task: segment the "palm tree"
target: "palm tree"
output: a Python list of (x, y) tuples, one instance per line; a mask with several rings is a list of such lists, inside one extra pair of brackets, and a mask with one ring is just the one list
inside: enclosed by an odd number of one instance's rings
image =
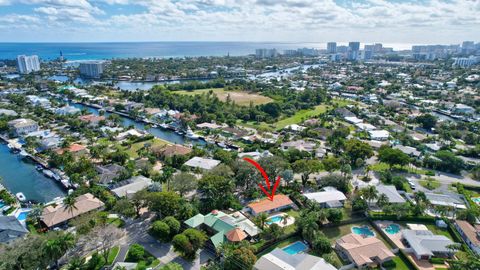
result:
[(75, 204), (76, 202), (76, 198), (71, 195), (69, 195), (64, 198), (63, 203), (65, 208), (69, 213), (73, 215), (73, 210), (77, 208)]
[(287, 214), (285, 214), (283, 215), (281, 220), (284, 225), (286, 225), (288, 221), (288, 219), (291, 217)]
[(389, 199), (386, 194), (381, 194), (378, 196), (377, 205), (381, 208), (382, 208), (387, 205), (389, 204)]
[(45, 251), (55, 263), (55, 268), (59, 270), (59, 259), (70, 249), (74, 247), (75, 243), (75, 239), (72, 233), (65, 233), (59, 235), (55, 238), (48, 240), (45, 245)]
[(367, 200), (367, 201), (370, 205), (372, 201), (378, 198), (378, 192), (375, 186), (369, 186), (367, 187), (362, 189), (361, 192), (361, 193), (365, 200)]
[(268, 215), (265, 213), (261, 213), (256, 219), (257, 225), (263, 230), (265, 226), (268, 219)]

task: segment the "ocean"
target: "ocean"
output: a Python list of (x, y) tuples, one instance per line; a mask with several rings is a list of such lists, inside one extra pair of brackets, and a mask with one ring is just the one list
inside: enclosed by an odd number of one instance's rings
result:
[[(50, 60), (58, 58), (61, 51), (67, 60), (99, 60), (117, 58), (163, 58), (178, 57), (217, 56), (241, 56), (255, 53), (255, 49), (260, 48), (275, 48), (280, 52), (287, 49), (310, 48), (324, 49), (326, 47), (325, 43), (283, 43), (273, 42), (269, 43), (265, 42), (113, 42), (109, 43), (0, 43), (0, 59), (15, 59), (18, 55), (25, 54), (29, 55), (34, 54), (38, 55), (42, 60)], [(396, 44), (392, 46), (396, 49), (408, 49), (411, 44)]]

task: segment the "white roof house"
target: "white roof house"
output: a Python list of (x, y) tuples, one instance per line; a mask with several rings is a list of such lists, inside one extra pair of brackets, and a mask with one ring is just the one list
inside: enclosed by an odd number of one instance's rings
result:
[(348, 116), (343, 118), (345, 119), (345, 120), (350, 123), (355, 124), (362, 123), (363, 121), (363, 120), (358, 118), (355, 116)]
[(368, 131), (377, 129), (376, 128), (376, 127), (368, 123), (356, 123), (355, 126), (361, 130)]
[(124, 181), (120, 182), (118, 187), (112, 189), (111, 191), (116, 195), (119, 197), (128, 197), (133, 194), (150, 186), (153, 182), (151, 179), (140, 175), (141, 176), (136, 176)]
[(312, 269), (331, 270), (336, 270), (336, 268), (327, 262), (322, 258), (310, 255), (306, 253), (290, 254), (281, 249), (277, 248), (271, 252), (261, 257), (254, 265), (253, 269), (258, 270), (308, 270)]
[(405, 203), (406, 201), (398, 192), (394, 185), (385, 185), (379, 184), (381, 185), (376, 186), (376, 188), (379, 194), (385, 194), (387, 197), (390, 203)]
[(383, 141), (381, 140), (386, 140), (388, 139), (390, 135), (388, 131), (384, 130), (369, 130), (368, 132), (372, 140), (378, 140)]
[(416, 148), (408, 146), (398, 145), (396, 145), (391, 148), (398, 149), (404, 153), (410, 156), (419, 157), (421, 154)]
[(411, 250), (418, 259), (427, 259), (438, 254), (446, 255), (450, 255), (456, 252), (447, 247), (455, 243), (447, 237), (443, 235), (434, 235), (431, 231), (425, 230), (402, 230), (402, 238), (407, 242), (410, 247), (409, 250)]
[(334, 188), (330, 189), (323, 191), (303, 194), (305, 197), (316, 202), (325, 206), (326, 207), (340, 207), (344, 206), (342, 202), (346, 200), (346, 197), (343, 193), (339, 191)]
[(221, 163), (221, 161), (213, 159), (198, 157), (193, 157), (184, 164), (185, 165), (189, 167), (202, 169), (206, 170), (210, 170), (212, 169)]
[(425, 193), (426, 196), (432, 205), (451, 206), (456, 208), (459, 209), (466, 209), (466, 206), (464, 201), (460, 198), (450, 195), (439, 194), (433, 193)]

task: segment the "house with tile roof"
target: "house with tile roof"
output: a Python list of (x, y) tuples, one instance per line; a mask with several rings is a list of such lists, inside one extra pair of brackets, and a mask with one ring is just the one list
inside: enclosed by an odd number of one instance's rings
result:
[(268, 199), (270, 198), (265, 198), (247, 205), (247, 209), (252, 215), (256, 216), (262, 213), (267, 213), (267, 214), (279, 211), (290, 208), (296, 208), (296, 206), (290, 198), (287, 195), (279, 194), (275, 195), (273, 200)]
[(454, 224), (461, 237), (472, 250), (479, 255), (480, 255), (480, 225), (476, 224), (473, 226), (468, 222), (464, 220), (456, 220)]
[(41, 221), (46, 227), (51, 228), (59, 226), (65, 223), (71, 219), (83, 214), (87, 213), (91, 211), (103, 208), (104, 203), (89, 193), (87, 193), (76, 197), (74, 207), (70, 208), (62, 204), (52, 204), (45, 207), (40, 218)]
[(336, 240), (335, 248), (345, 257), (346, 257), (360, 269), (371, 267), (375, 267), (387, 261), (392, 260), (395, 256), (391, 250), (379, 239), (375, 237), (366, 237), (351, 233)]
[(200, 228), (206, 231), (210, 237), (211, 248), (216, 249), (226, 242), (238, 242), (247, 239), (251, 239), (255, 237), (260, 233), (260, 229), (250, 220), (240, 212), (236, 212), (231, 214), (216, 210), (206, 215), (198, 214), (184, 222), (189, 228)]

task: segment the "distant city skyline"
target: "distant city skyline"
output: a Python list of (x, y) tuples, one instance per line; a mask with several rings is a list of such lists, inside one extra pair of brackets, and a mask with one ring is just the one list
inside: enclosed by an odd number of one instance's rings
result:
[(458, 44), (465, 40), (480, 41), (480, 1), (419, 1), (411, 2), (376, 0), (353, 1), (257, 0), (82, 0), (0, 0), (0, 42), (71, 42), (188, 41), (300, 42), (310, 42), (325, 43), (331, 41), (342, 43), (353, 41), (370, 44), (377, 42), (388, 44)]

